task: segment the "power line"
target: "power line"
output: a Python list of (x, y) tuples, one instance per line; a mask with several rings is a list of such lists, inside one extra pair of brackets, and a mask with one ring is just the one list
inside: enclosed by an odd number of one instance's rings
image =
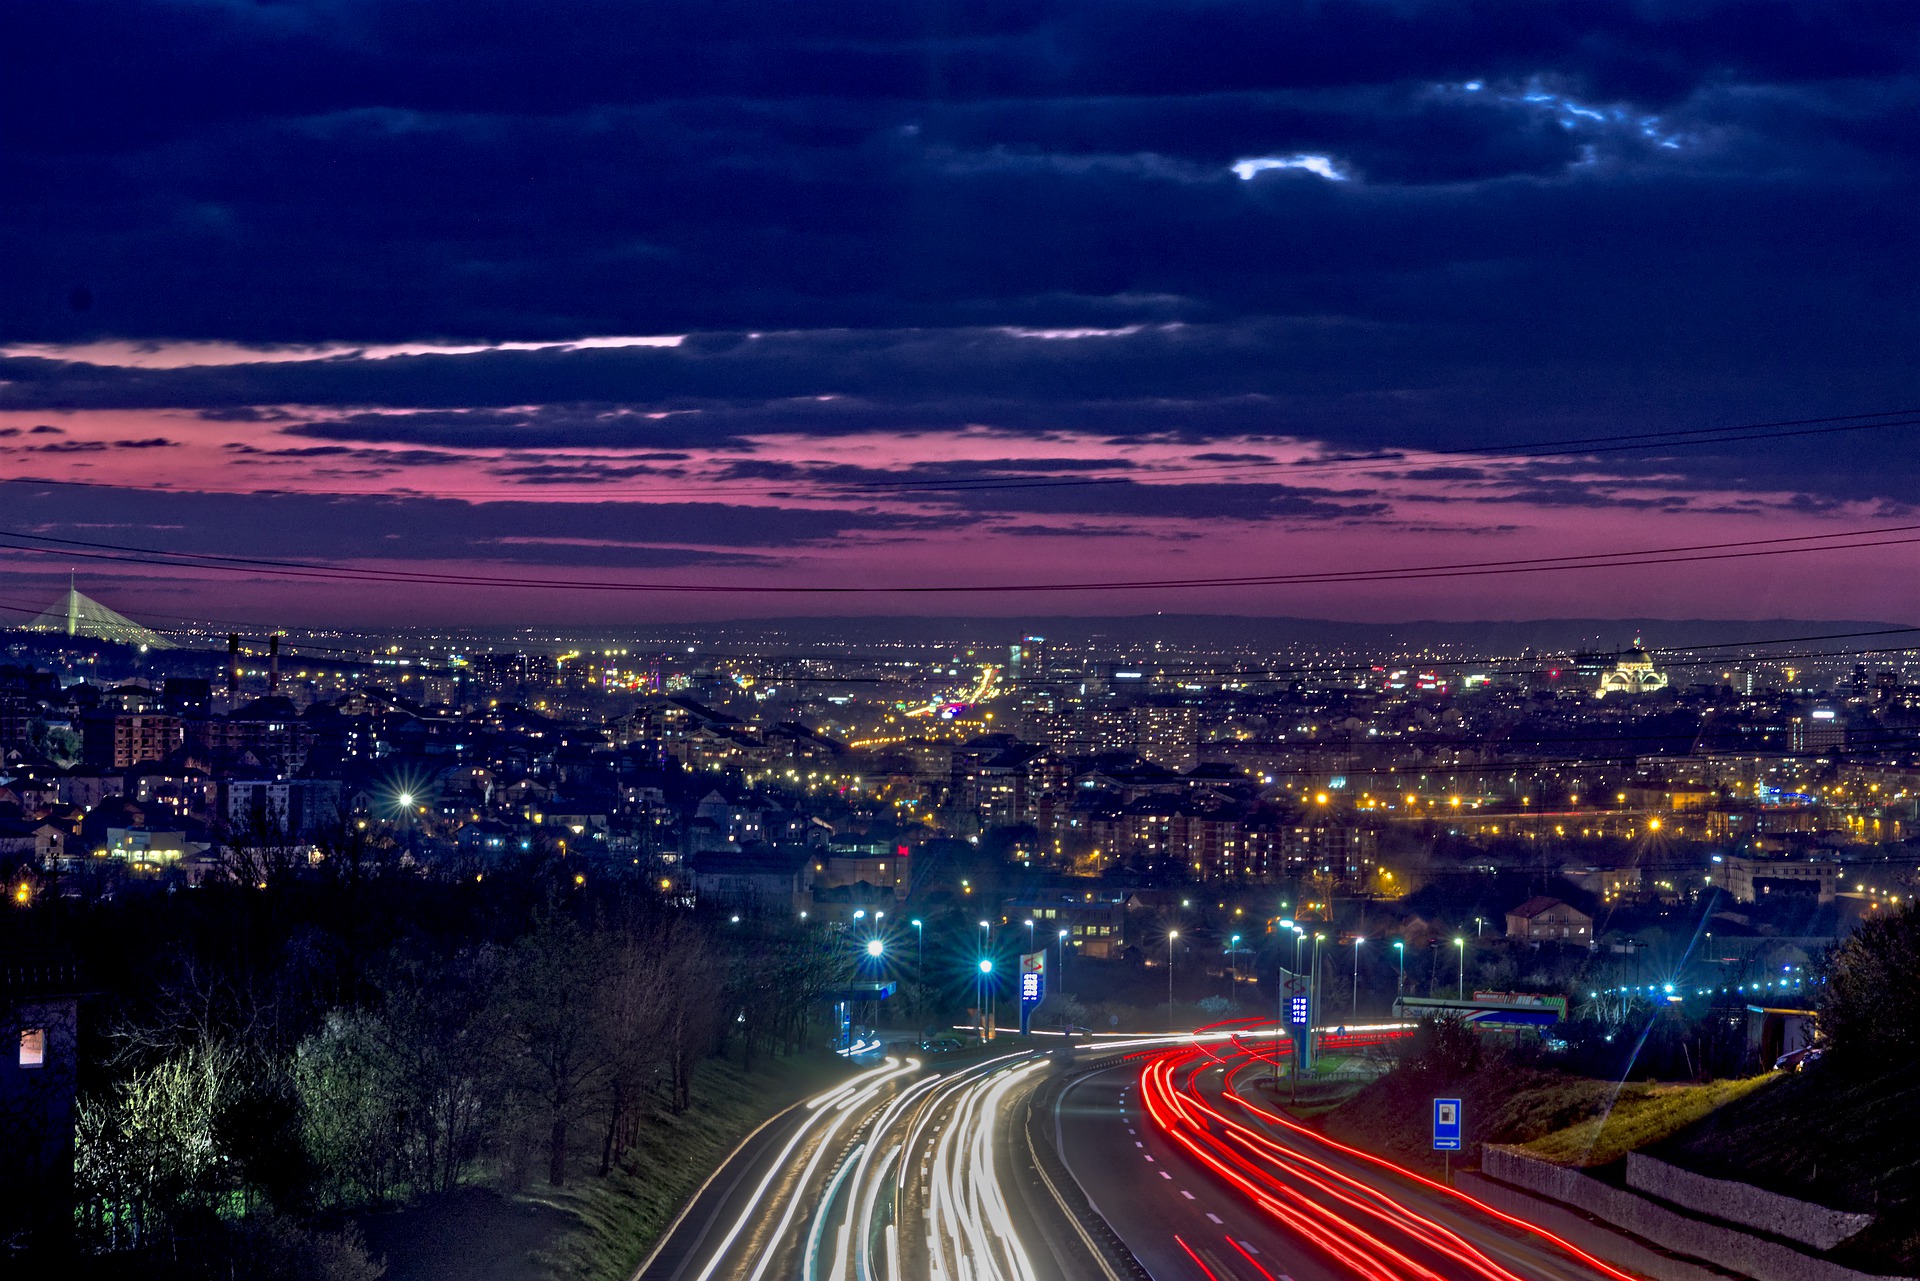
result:
[(159, 549), (0, 530), (0, 545), (27, 552), (180, 568), (360, 582), (598, 592), (650, 592), (684, 594), (891, 595), (1121, 591), (1355, 583), (1616, 568), (1863, 549), (1920, 542), (1913, 534), (1920, 523), (1840, 532), (1603, 552), (1368, 569), (1140, 580), (1104, 580), (1037, 583), (868, 585), (664, 583), (576, 580), (387, 569)]

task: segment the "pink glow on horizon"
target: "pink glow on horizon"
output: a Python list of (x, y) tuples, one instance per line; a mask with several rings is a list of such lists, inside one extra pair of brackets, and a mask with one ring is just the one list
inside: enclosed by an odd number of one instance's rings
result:
[[(798, 582), (838, 587), (999, 584), (1370, 569), (1819, 534), (1896, 522), (1864, 505), (1814, 512), (1794, 507), (1791, 494), (1705, 493), (1654, 473), (1570, 467), (1555, 479), (1593, 481), (1609, 498), (1605, 505), (1540, 504), (1524, 497), (1523, 460), (1459, 457), (1448, 464), (1481, 469), (1483, 479), (1411, 480), (1400, 474), (1426, 460), (1242, 467), (1196, 459), (1206, 453), (1252, 454), (1286, 463), (1325, 457), (1316, 443), (1262, 438), (1189, 444), (1158, 440), (1116, 445), (1093, 435), (1050, 433), (1040, 439), (981, 428), (958, 432), (755, 438), (748, 448), (676, 448), (685, 461), (641, 460), (657, 450), (459, 450), (329, 441), (290, 434), (299, 420), (330, 416), (290, 409), (288, 422), (221, 422), (173, 411), (0, 414), (0, 459), (9, 475), (100, 485), (243, 494), (265, 491), (439, 498), (471, 503), (721, 503), (746, 509), (862, 510), (941, 518), (939, 528), (846, 534), (817, 545), (703, 548), (770, 557), (773, 566), (612, 570), (460, 562), (435, 567), (400, 554), (379, 564), (450, 571), (746, 586)], [(1920, 613), (1906, 546), (1745, 560), (1542, 574), (1268, 588), (965, 595), (635, 595), (308, 583), (167, 573), (163, 584), (131, 565), (94, 564), (122, 610), (225, 618), (238, 611), (290, 621), (485, 621), (536, 616), (590, 622), (852, 613), (1023, 615), (1223, 612), (1367, 619), (1452, 619), (1606, 615), (1905, 618)], [(1329, 504), (1385, 502), (1381, 514), (1266, 518), (1079, 514), (1048, 496), (1075, 490), (1013, 490), (1032, 510), (986, 510), (963, 493), (832, 488), (807, 479), (764, 481), (724, 476), (741, 459), (806, 467), (854, 466), (911, 478), (914, 465), (1068, 458), (1134, 466), (1124, 473), (1139, 485), (1292, 485)], [(598, 466), (646, 466), (655, 472), (602, 484), (530, 484), (498, 473), (530, 459)], [(50, 582), (67, 568), (54, 557), (0, 552), (8, 578)], [(168, 530), (112, 522), (79, 537), (166, 548)], [(351, 453), (282, 457), (255, 451), (347, 448)], [(317, 531), (310, 557), (328, 558), (323, 531)], [(693, 546), (654, 538), (645, 547)], [(114, 446), (159, 438), (166, 446)]]

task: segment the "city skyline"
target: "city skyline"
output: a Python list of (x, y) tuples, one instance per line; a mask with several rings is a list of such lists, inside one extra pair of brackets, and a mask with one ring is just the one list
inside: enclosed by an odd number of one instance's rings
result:
[[(1913, 618), (1914, 367), (1913, 167), (1902, 122), (1916, 89), (1911, 14), (1864, 3), (1809, 14), (1733, 4), (1668, 15), (1624, 5), (1572, 16), (1449, 7), (1299, 12), (1221, 5), (1216, 27), (1070, 6), (954, 17), (949, 27), (823, 10), (805, 21), (705, 5), (638, 20), (621, 7), (579, 9), (565, 27), (423, 5), (404, 20), (348, 5), (330, 20), (225, 7), (34, 10), (5, 98), (17, 192), (0, 224), (12, 270), (0, 285), (0, 593), (19, 622), (75, 567), (127, 613), (355, 625), (552, 621), (589, 625), (815, 614), (1228, 613), (1374, 620), (1632, 616)], [(345, 567), (331, 582), (178, 564), (180, 556), (262, 558)], [(393, 580), (395, 573), (671, 586), (660, 593)], [(1511, 560), (1660, 551), (1613, 568), (1511, 567)], [(1191, 585), (1190, 579), (1331, 573), (1347, 581)], [(1036, 592), (1013, 603), (1007, 589), (1180, 580), (1190, 585)]]

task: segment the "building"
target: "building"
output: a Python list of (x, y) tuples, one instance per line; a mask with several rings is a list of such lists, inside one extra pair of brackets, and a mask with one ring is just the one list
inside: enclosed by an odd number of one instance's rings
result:
[(1592, 944), (1593, 918), (1558, 899), (1545, 896), (1537, 896), (1506, 912), (1506, 932), (1508, 938), (1534, 942), (1552, 942), (1588, 946)]
[(26, 949), (0, 955), (0, 1155), (0, 1238), (12, 1240), (23, 1234), (61, 1234), (71, 1219), (74, 1151), (74, 1105), (77, 1086), (79, 974), (70, 960)]
[(811, 904), (813, 860), (808, 849), (759, 846), (744, 851), (706, 850), (690, 855), (686, 861), (695, 896), (725, 908), (758, 913), (798, 914)]
[(86, 763), (102, 769), (127, 770), (144, 763), (164, 761), (185, 744), (184, 723), (177, 714), (151, 712), (118, 712), (89, 716), (83, 722), (83, 750)]
[(1636, 640), (1635, 645), (1624, 653), (1617, 655), (1611, 669), (1598, 669), (1594, 677), (1593, 693), (1595, 698), (1653, 693), (1667, 688), (1668, 677), (1656, 669), (1650, 655)]
[[(1001, 926), (1016, 929), (1031, 919), (1034, 923), (1033, 944), (1042, 950), (1065, 942), (1073, 958), (1110, 959), (1119, 955), (1124, 947), (1126, 899), (1089, 895), (1006, 900), (1001, 907)], [(1056, 973), (1052, 981), (1060, 983), (1064, 976)]]
[(1838, 890), (1841, 866), (1837, 861), (1818, 859), (1801, 860), (1756, 858), (1728, 854), (1712, 856), (1708, 883), (1725, 891), (1738, 902), (1751, 903), (1762, 897), (1779, 893), (1814, 895), (1820, 903), (1832, 902)]
[(1805, 716), (1793, 716), (1788, 723), (1789, 752), (1794, 753), (1814, 753), (1845, 748), (1847, 739), (1847, 727), (1833, 708), (1815, 707)]
[(232, 781), (226, 784), (225, 819), (233, 831), (265, 830), (289, 836), (308, 836), (339, 823), (343, 812), (341, 781), (328, 779), (260, 779)]

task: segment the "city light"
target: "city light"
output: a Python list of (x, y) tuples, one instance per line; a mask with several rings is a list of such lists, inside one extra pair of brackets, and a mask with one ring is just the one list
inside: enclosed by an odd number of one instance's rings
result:
[(868, 941), (865, 945), (865, 953), (872, 958), (880, 958), (884, 953), (886, 944), (880, 939), (875, 938)]

